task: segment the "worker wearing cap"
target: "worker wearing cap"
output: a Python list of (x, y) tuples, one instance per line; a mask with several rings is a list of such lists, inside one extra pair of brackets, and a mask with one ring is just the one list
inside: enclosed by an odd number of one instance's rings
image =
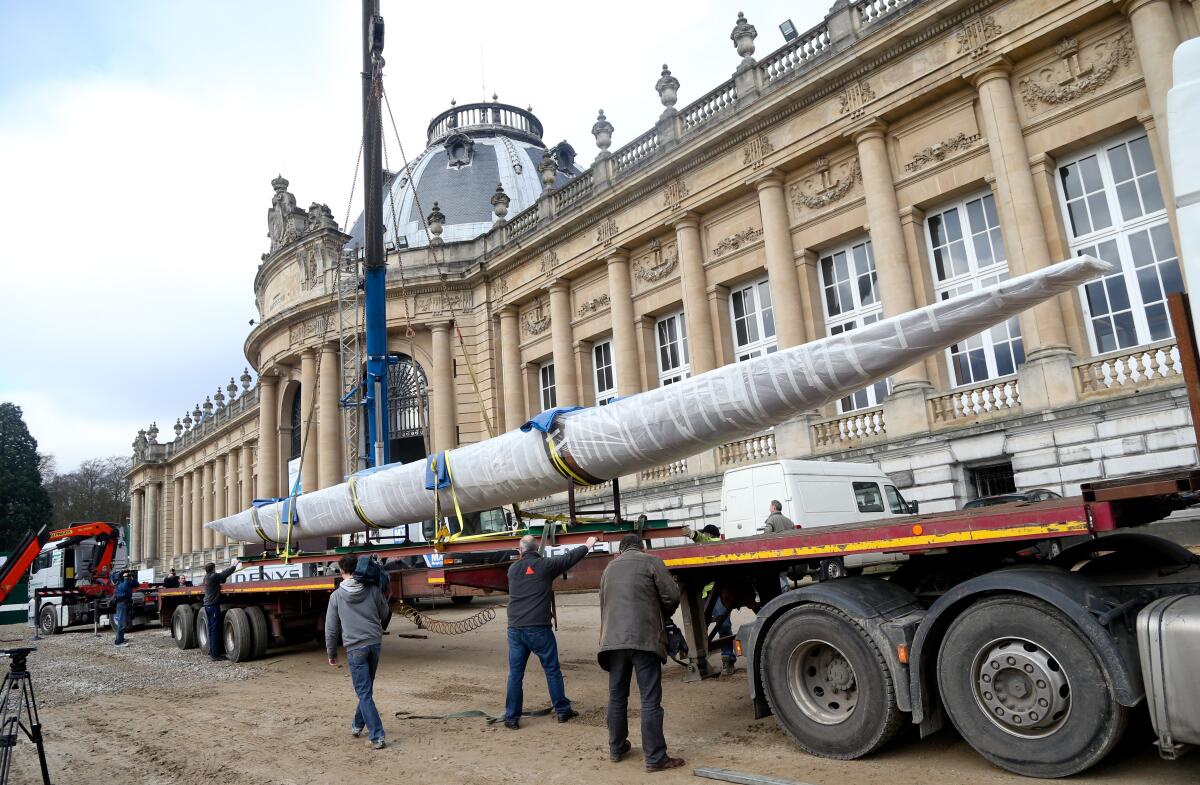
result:
[(120, 579), (114, 591), (115, 612), (113, 622), (113, 626), (115, 630), (115, 636), (114, 645), (126, 648), (129, 644), (125, 639), (124, 632), (128, 624), (129, 614), (135, 583), (128, 571), (124, 571), (120, 574)]
[(215, 564), (210, 562), (205, 565), (204, 592), (203, 604), (208, 625), (210, 653), (213, 660), (223, 660), (227, 659), (223, 652), (221, 629), (220, 588), (230, 575), (240, 567), (240, 563), (236, 558), (227, 569), (216, 573)]

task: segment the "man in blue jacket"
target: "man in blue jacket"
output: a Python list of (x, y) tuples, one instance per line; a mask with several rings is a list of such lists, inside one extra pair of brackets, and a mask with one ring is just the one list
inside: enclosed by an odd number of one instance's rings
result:
[(209, 562), (205, 566), (203, 605), (208, 626), (209, 635), (210, 653), (213, 660), (223, 660), (227, 659), (223, 651), (220, 600), (220, 587), (240, 566), (240, 562), (235, 558), (227, 569), (219, 572), (215, 571), (215, 563)]
[(130, 607), (132, 602), (134, 588), (136, 584), (127, 570), (120, 574), (120, 579), (115, 588), (114, 593), (115, 612), (113, 622), (113, 626), (115, 630), (115, 646), (126, 647), (130, 645), (125, 639), (124, 632), (128, 623)]
[(507, 728), (517, 731), (523, 708), (523, 679), (530, 652), (538, 657), (544, 670), (553, 707), (560, 724), (578, 716), (567, 697), (559, 661), (556, 639), (551, 629), (553, 592), (553, 581), (581, 560), (596, 545), (597, 537), (590, 537), (585, 544), (558, 556), (543, 558), (538, 549), (538, 541), (528, 534), (519, 543), (520, 559), (512, 564), (508, 571), (509, 601), (507, 610), (509, 668), (504, 723)]

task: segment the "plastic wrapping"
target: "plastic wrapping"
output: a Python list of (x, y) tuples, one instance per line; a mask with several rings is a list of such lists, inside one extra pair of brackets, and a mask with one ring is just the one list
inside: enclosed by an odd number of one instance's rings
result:
[[(568, 474), (599, 482), (679, 460), (782, 423), (894, 373), (1111, 269), (1106, 262), (1083, 256), (977, 291), (804, 345), (730, 365), (608, 404), (560, 415), (548, 432), (518, 430), (448, 451), (454, 493), (463, 512), (480, 510), (560, 492)], [(369, 523), (386, 528), (433, 518), (435, 492), (425, 489), (426, 461), (385, 467), (356, 474), (349, 482), (299, 496), (291, 539), (362, 531)], [(205, 524), (231, 538), (246, 541), (286, 539), (286, 515), (279, 515), (280, 502)], [(450, 489), (439, 490), (442, 513), (454, 509)]]

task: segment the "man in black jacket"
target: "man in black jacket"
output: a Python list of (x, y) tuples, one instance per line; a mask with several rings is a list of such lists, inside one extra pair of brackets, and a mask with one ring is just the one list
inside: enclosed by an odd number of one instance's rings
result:
[(112, 624), (115, 631), (115, 646), (126, 647), (130, 644), (125, 640), (124, 630), (128, 625), (130, 608), (132, 601), (135, 582), (128, 571), (124, 571), (121, 575), (114, 591), (115, 612)]
[(526, 534), (519, 543), (520, 559), (512, 564), (508, 570), (509, 602), (507, 611), (509, 668), (504, 723), (507, 728), (517, 730), (523, 708), (523, 677), (530, 652), (538, 657), (544, 670), (552, 703), (559, 722), (567, 722), (577, 715), (565, 693), (565, 687), (558, 657), (557, 643), (551, 627), (551, 608), (553, 600), (553, 581), (581, 560), (597, 542), (597, 538), (591, 536), (585, 544), (558, 556), (542, 558), (535, 537)]
[(203, 606), (208, 625), (210, 649), (210, 653), (213, 660), (226, 660), (223, 650), (221, 628), (220, 588), (230, 575), (240, 567), (240, 562), (235, 558), (228, 568), (220, 572), (215, 572), (215, 564), (210, 562), (205, 565), (204, 592)]

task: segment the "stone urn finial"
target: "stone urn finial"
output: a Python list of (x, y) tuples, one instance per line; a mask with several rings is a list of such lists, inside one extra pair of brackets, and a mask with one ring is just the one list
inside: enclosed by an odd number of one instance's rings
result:
[(147, 432), (148, 440), (150, 444), (157, 444), (157, 439), (159, 432), (156, 421), (151, 423), (150, 427)]
[(505, 223), (508, 209), (511, 200), (504, 191), (502, 183), (498, 183), (496, 190), (490, 200), (490, 202), (493, 207), (497, 223)]
[(446, 218), (444, 214), (439, 208), (439, 204), (435, 201), (432, 209), (427, 218), (428, 225), (430, 236), (430, 244), (440, 244), (443, 242), (441, 236), (443, 232)]
[(213, 409), (213, 404), (210, 396), (206, 396), (206, 400), (202, 406), (205, 418), (211, 417)]
[(738, 70), (753, 66), (755, 62), (753, 55), (755, 51), (754, 40), (757, 36), (756, 28), (746, 20), (744, 13), (739, 11), (736, 23), (730, 37), (734, 44), (738, 55), (743, 58)]
[(553, 188), (556, 178), (558, 163), (553, 153), (550, 149), (546, 149), (543, 154), (542, 158), (537, 167), (540, 175), (544, 191)]
[(237, 398), (238, 392), (238, 388), (233, 377), (231, 376), (228, 384), (225, 389), (228, 393), (228, 400), (232, 403)]
[(185, 412), (185, 414), (181, 421), (183, 425), (185, 430), (190, 431), (192, 427), (193, 420), (190, 413)]
[(665, 108), (663, 116), (670, 116), (676, 112), (674, 107), (678, 99), (679, 80), (673, 76), (667, 65), (664, 64), (659, 80), (655, 83), (655, 87)]
[(249, 391), (252, 378), (248, 372), (248, 368), (244, 368), (244, 371), (240, 378), (241, 383), (243, 391)]
[(225, 409), (225, 396), (220, 386), (218, 386), (213, 397), (215, 407), (218, 411)]
[(591, 132), (595, 138), (597, 147), (601, 150), (599, 157), (607, 157), (610, 155), (609, 151), (612, 141), (612, 134), (614, 127), (607, 119), (603, 109), (599, 109), (596, 121), (592, 127)]
[(173, 429), (177, 440), (181, 437), (184, 427), (180, 419), (178, 417)]
[(198, 426), (200, 424), (202, 412), (200, 406), (197, 402), (194, 406), (192, 414), (193, 418), (193, 422)]

